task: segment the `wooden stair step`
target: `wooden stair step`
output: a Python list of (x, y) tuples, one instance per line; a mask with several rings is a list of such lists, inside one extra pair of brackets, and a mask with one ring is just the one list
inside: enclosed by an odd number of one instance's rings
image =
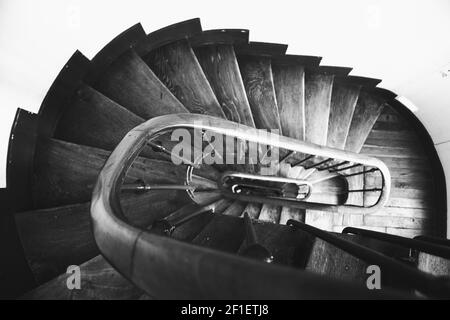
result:
[(282, 207), (274, 205), (268, 204), (263, 204), (258, 219), (262, 221), (273, 222), (271, 223), (278, 224), (278, 222), (279, 224)]
[(326, 66), (322, 66), (312, 69), (307, 69), (305, 75), (305, 141), (321, 145), (326, 145), (331, 103), (333, 83), (335, 75), (347, 75), (351, 69), (345, 68)]
[(148, 119), (157, 116), (176, 113), (185, 113), (189, 111), (182, 105), (138, 55), (134, 50), (129, 50), (116, 59), (99, 78), (93, 87), (106, 96), (144, 119)]
[(241, 216), (245, 210), (247, 206), (247, 203), (237, 200), (236, 200), (226, 209), (224, 210), (222, 214), (225, 215), (237, 217)]
[(81, 281), (81, 289), (77, 290), (69, 290), (67, 286), (67, 282), (71, 274), (63, 274), (27, 293), (20, 298), (24, 300), (122, 300), (137, 299), (142, 296), (143, 292), (117, 272), (101, 255), (99, 255), (80, 265)]
[(120, 201), (122, 211), (129, 224), (141, 228), (146, 228), (155, 220), (163, 218), (180, 207), (189, 203), (191, 203), (191, 199), (182, 191), (166, 190), (155, 190), (150, 192), (129, 194), (121, 194)]
[(305, 134), (305, 67), (316, 68), (319, 64), (322, 57), (289, 55), (272, 56), (272, 69), (277, 102), (282, 130), (283, 135), (302, 140), (304, 140)]
[(9, 299), (14, 299), (22, 293), (30, 290), (36, 285), (35, 280), (25, 256), (24, 252), (17, 229), (13, 213), (15, 210), (9, 203), (11, 197), (8, 188), (0, 188), (0, 200), (2, 213), (0, 216), (0, 249), (4, 257), (0, 266), (0, 284), (0, 299), (4, 300)]
[(288, 220), (294, 220), (299, 221), (304, 223), (305, 219), (306, 210), (297, 208), (289, 207), (282, 207), (282, 209), (280, 215), (280, 219), (279, 224), (286, 224)]
[(384, 99), (374, 95), (372, 93), (362, 90), (360, 93), (349, 130), (345, 146), (345, 150), (353, 152), (359, 153), (364, 144), (364, 143), (377, 119), (381, 113), (385, 103)]
[[(93, 237), (90, 214), (90, 203), (78, 204), (39, 210), (22, 212), (15, 214), (15, 221), (24, 251), (37, 283), (41, 284), (64, 272), (69, 265), (78, 265), (99, 254)], [(155, 191), (142, 194), (134, 194), (121, 197), (121, 204), (125, 215), (133, 225), (146, 225), (147, 221), (163, 215), (167, 215), (175, 206), (179, 206), (179, 198), (175, 192)]]
[(239, 68), (233, 46), (230, 44), (221, 44), (219, 45), (211, 45), (199, 47), (195, 49), (198, 60), (219, 102), (221, 107), (228, 120), (234, 121), (243, 124), (254, 127), (255, 124)]
[[(330, 243), (317, 238), (315, 238), (305, 269), (335, 278), (357, 282), (365, 286), (368, 276), (366, 270), (370, 264), (349, 254), (345, 251), (336, 247)], [(387, 256), (406, 263), (409, 256), (409, 249), (387, 242), (354, 235), (333, 233), (335, 236), (361, 245)], [(399, 283), (396, 275), (385, 271), (382, 275), (381, 282), (382, 287), (401, 288), (404, 290), (411, 290), (403, 284)]]
[(432, 274), (436, 276), (443, 276), (447, 277), (450, 276), (450, 260), (430, 254), (422, 252), (419, 252), (418, 257), (418, 269), (425, 272)]
[(275, 92), (279, 115), (280, 117), (280, 123), (283, 135), (300, 140), (304, 140), (305, 132), (305, 77), (304, 66), (297, 63), (290, 64), (277, 62), (278, 61), (272, 58), (272, 68)]
[[(309, 252), (313, 243), (314, 238), (307, 233), (296, 230), (284, 225), (269, 223), (258, 220), (254, 220), (253, 225), (256, 235), (258, 243), (268, 249), (274, 258), (274, 263), (281, 264), (303, 269), (305, 267), (308, 257)], [(240, 251), (245, 247), (245, 241), (241, 246)]]
[(38, 284), (41, 284), (64, 272), (66, 267), (72, 264), (80, 264), (93, 257), (99, 253), (95, 243), (91, 229), (90, 212), (90, 203), (86, 203), (68, 206), (34, 211), (21, 212), (15, 215), (15, 220), (20, 237), (28, 262)]
[(256, 127), (260, 129), (275, 129), (281, 131), (281, 127), (277, 104), (270, 58), (268, 57), (250, 56), (247, 55), (243, 56), (238, 56), (238, 60), (241, 73), (244, 84)]
[(165, 85), (178, 99), (185, 107), (188, 110), (193, 113), (206, 114), (222, 118), (226, 118), (209, 83), (192, 49), (187, 40), (181, 40), (174, 43), (169, 44), (154, 50), (143, 58), (153, 71)]
[(244, 224), (242, 219), (227, 215), (219, 214), (215, 214), (213, 218), (207, 226), (193, 239), (192, 243), (198, 245), (231, 253), (236, 253), (240, 246), (243, 240), (245, 231), (244, 230)]
[[(329, 243), (320, 239), (316, 238), (312, 247), (310, 256), (309, 257), (305, 269), (317, 273), (331, 277), (357, 282), (365, 285), (367, 278), (366, 269), (368, 264)], [(339, 235), (339, 236), (347, 239), (352, 237), (347, 235)]]
[(94, 89), (86, 85), (82, 85), (78, 90), (73, 98), (72, 102), (66, 108), (58, 124), (54, 137), (63, 140), (79, 144), (100, 148), (107, 150), (113, 150), (126, 134), (132, 129), (144, 121), (144, 120), (103, 95)]
[[(75, 203), (79, 203), (90, 200), (92, 191), (98, 175), (110, 152), (96, 148), (78, 145), (54, 139), (39, 142), (36, 164), (35, 179), (33, 189), (34, 200), (36, 208), (45, 208)], [(128, 171), (125, 183), (134, 183), (138, 181), (154, 183), (184, 184), (187, 169), (182, 165), (176, 166), (170, 162), (138, 157)]]
[(152, 51), (165, 45), (172, 43), (176, 41), (194, 37), (197, 35), (202, 34), (202, 30), (201, 23), (199, 18), (195, 18), (176, 23), (162, 28), (152, 32), (147, 35), (146, 39), (140, 42), (135, 48), (139, 55), (143, 57)]
[(248, 203), (243, 212), (241, 216), (242, 217), (244, 212), (247, 212), (250, 218), (254, 219), (258, 219), (261, 209), (261, 204), (257, 203)]
[(178, 240), (182, 241), (191, 242), (205, 227), (213, 218), (215, 214), (219, 214), (223, 212), (231, 203), (231, 201), (224, 199), (218, 200), (215, 208), (214, 213), (209, 212), (205, 212), (179, 226), (172, 232), (171, 237)]
[(207, 205), (222, 199), (222, 195), (221, 191), (217, 190), (212, 190), (214, 191), (198, 191), (194, 193), (195, 201), (197, 204), (202, 205)]
[(92, 66), (91, 62), (81, 52), (77, 50), (66, 63), (54, 81), (47, 93), (39, 109), (39, 126), (38, 128), (40, 136), (49, 138), (53, 136), (57, 123), (64, 109), (63, 107), (68, 104), (70, 99), (82, 81), (86, 76)]
[(359, 94), (360, 88), (358, 85), (348, 84), (344, 84), (337, 82), (339, 83), (334, 83), (332, 93), (328, 126), (327, 139), (326, 145), (329, 147), (335, 148), (343, 150), (345, 146), (346, 140)]
[(89, 84), (95, 83), (100, 75), (107, 70), (112, 63), (125, 52), (139, 44), (145, 40), (147, 36), (141, 24), (137, 23), (118, 35), (102, 48), (92, 59), (90, 64), (89, 71), (83, 80)]

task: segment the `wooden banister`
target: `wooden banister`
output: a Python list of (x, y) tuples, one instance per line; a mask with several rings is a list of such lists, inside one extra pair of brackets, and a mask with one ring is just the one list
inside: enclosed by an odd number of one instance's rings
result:
[[(385, 183), (378, 202), (366, 211), (376, 210), (387, 201), (390, 188), (390, 176), (387, 167), (379, 160), (370, 157), (320, 146), (272, 134), (258, 135), (254, 128), (209, 116), (188, 114), (176, 114), (153, 118), (130, 131), (111, 154), (99, 176), (92, 197), (91, 208), (94, 236), (99, 249), (106, 259), (123, 275), (151, 295), (169, 298), (266, 298), (276, 296), (281, 299), (304, 298), (376, 298), (401, 297), (387, 291), (371, 291), (364, 287), (330, 279), (282, 266), (264, 264), (256, 261), (195, 246), (158, 235), (149, 233), (126, 223), (119, 200), (121, 186), (127, 170), (150, 139), (161, 133), (179, 128), (200, 129), (235, 137), (251, 142), (313, 155), (376, 167), (382, 172)], [(342, 205), (333, 207), (332, 211), (345, 212), (361, 212), (361, 208)], [(320, 204), (308, 203), (313, 207), (320, 207)]]

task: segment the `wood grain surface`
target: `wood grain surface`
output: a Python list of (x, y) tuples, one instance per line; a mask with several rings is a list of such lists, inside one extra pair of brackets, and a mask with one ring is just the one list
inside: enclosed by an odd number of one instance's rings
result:
[(203, 71), (192, 49), (186, 40), (182, 40), (166, 45), (151, 52), (143, 58), (153, 71), (166, 86), (190, 112), (195, 113), (211, 115), (222, 118), (226, 118)]

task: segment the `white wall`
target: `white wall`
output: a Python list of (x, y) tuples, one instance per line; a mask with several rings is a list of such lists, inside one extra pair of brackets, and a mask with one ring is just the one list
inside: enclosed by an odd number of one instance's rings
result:
[(323, 64), (350, 66), (354, 67), (353, 74), (383, 78), (382, 86), (405, 96), (419, 108), (417, 114), (431, 134), (445, 163), (446, 176), (450, 178), (450, 143), (450, 132), (447, 128), (450, 117), (450, 75), (446, 76), (444, 72), (450, 69), (450, 43), (447, 38), (450, 27), (450, 0), (419, 1), (331, 0), (302, 1), (272, 0), (249, 1), (237, 0), (218, 1), (194, 0), (146, 1), (128, 0), (124, 1), (40, 0), (0, 0), (0, 185), (4, 185), (7, 142), (12, 120), (17, 106), (35, 112), (56, 75), (75, 49), (79, 49), (90, 58), (105, 44), (123, 30), (140, 21), (148, 32), (182, 20), (200, 17), (204, 29), (215, 28), (246, 28), (251, 30), (250, 36), (252, 40), (260, 41), (289, 43), (288, 53), (324, 56)]

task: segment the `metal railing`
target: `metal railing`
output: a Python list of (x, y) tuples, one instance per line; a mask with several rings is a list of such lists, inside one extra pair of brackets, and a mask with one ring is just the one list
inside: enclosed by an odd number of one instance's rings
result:
[(375, 231), (352, 227), (347, 227), (343, 229), (342, 233), (361, 235), (361, 236), (368, 237), (393, 244), (399, 245), (409, 249), (416, 250), (422, 252), (427, 253), (447, 259), (450, 259), (450, 247), (444, 245), (421, 240), (420, 238), (410, 239), (412, 238), (407, 238), (396, 235), (379, 232)]
[[(377, 251), (349, 240), (340, 238), (333, 234), (295, 220), (289, 220), (287, 224), (309, 233), (358, 258), (366, 262), (379, 266), (382, 271), (395, 276), (395, 279), (401, 284), (418, 290), (422, 293), (437, 298), (450, 298), (450, 278), (435, 276), (419, 270), (407, 264), (400, 262)], [(346, 228), (344, 232), (357, 234), (382, 240), (395, 239), (395, 244), (404, 244), (409, 243), (405, 240), (411, 240), (410, 244), (412, 245), (413, 240), (391, 235), (367, 230), (352, 228)], [(419, 247), (423, 247), (420, 241), (415, 241)]]

